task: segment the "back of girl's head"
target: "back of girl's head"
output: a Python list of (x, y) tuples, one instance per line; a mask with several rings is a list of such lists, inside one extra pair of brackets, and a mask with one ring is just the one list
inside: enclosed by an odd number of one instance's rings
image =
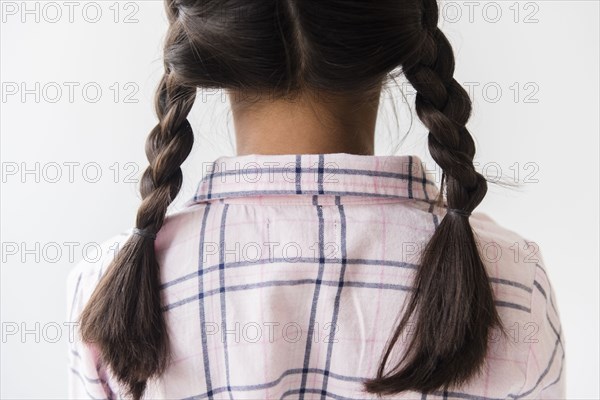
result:
[(323, 1), (316, 0), (224, 1), (167, 1), (167, 10), (172, 25), (165, 49), (165, 63), (171, 67), (171, 72), (184, 84), (201, 87), (233, 88), (251, 91), (263, 89), (277, 95), (305, 89), (312, 89), (327, 92), (339, 92), (372, 88), (390, 72), (404, 62), (417, 57), (425, 28), (421, 21), (423, 4), (419, 1), (380, 1), (343, 0)]
[[(426, 392), (463, 383), (476, 376), (484, 362), (490, 330), (502, 325), (494, 304), (492, 291), (467, 216), (481, 202), (487, 191), (486, 180), (473, 168), (474, 142), (466, 127), (471, 111), (471, 100), (454, 78), (454, 57), (450, 44), (438, 27), (438, 8), (435, 0), (166, 0), (165, 7), (169, 22), (164, 51), (164, 74), (157, 90), (155, 106), (159, 122), (150, 133), (145, 146), (149, 164), (143, 175), (140, 188), (142, 199), (136, 221), (138, 232), (127, 241), (98, 285), (81, 316), (82, 339), (98, 346), (102, 359), (136, 399), (145, 392), (147, 380), (162, 373), (169, 363), (169, 340), (160, 301), (160, 275), (152, 237), (161, 228), (168, 206), (178, 194), (183, 179), (180, 166), (190, 153), (194, 139), (187, 117), (194, 103), (198, 88), (234, 89), (237, 94), (267, 93), (274, 99), (305, 92), (316, 94), (315, 101), (326, 101), (332, 96), (376, 93), (382, 82), (402, 72), (416, 90), (416, 113), (429, 131), (428, 142), (431, 155), (443, 170), (439, 203), (446, 192), (448, 208), (463, 211), (447, 213), (423, 251), (408, 304), (398, 327), (392, 332), (376, 376), (365, 382), (365, 391), (382, 395), (412, 390)], [(414, 314), (414, 328), (403, 358), (385, 371), (392, 349)]]

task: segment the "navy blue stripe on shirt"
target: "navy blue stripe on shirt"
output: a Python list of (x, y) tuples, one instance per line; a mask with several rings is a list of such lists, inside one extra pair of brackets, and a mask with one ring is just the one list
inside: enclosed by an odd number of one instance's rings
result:
[(320, 194), (324, 194), (323, 185), (324, 164), (324, 156), (325, 155), (321, 154), (318, 157), (318, 193)]
[[(299, 257), (291, 262), (289, 258), (272, 258), (255, 260), (249, 261), (250, 260), (226, 263), (224, 269), (233, 268), (238, 268), (242, 267), (282, 263), (290, 263), (294, 264), (301, 263), (316, 263), (315, 258), (309, 257)], [(368, 265), (383, 266), (397, 268), (415, 269), (419, 267), (414, 264), (404, 262), (384, 260), (354, 259), (346, 259), (346, 265)], [(181, 283), (200, 275), (205, 275), (219, 270), (219, 264), (204, 268), (167, 282), (161, 285), (162, 289)], [(520, 283), (509, 280), (491, 277), (490, 280), (493, 283), (508, 285), (512, 287), (518, 288), (530, 293), (532, 289)], [(342, 259), (332, 258), (325, 258), (324, 262), (327, 264), (339, 264)]]
[[(198, 274), (198, 278), (199, 308), (199, 315), (201, 336), (203, 359), (205, 375), (205, 380), (207, 387), (207, 396), (211, 399), (213, 398), (211, 374), (210, 371), (210, 364), (208, 356), (208, 351), (206, 327), (205, 319), (204, 288), (203, 274)], [(199, 271), (203, 270), (204, 248), (207, 220), (211, 206), (209, 202), (205, 207), (201, 225), (199, 244)]]
[(319, 254), (319, 267), (316, 280), (314, 281), (315, 285), (315, 288), (312, 301), (308, 332), (306, 342), (303, 370), (300, 387), (300, 395), (299, 399), (303, 400), (307, 381), (307, 374), (310, 360), (312, 340), (314, 329), (314, 324), (318, 303), (322, 278), (325, 264), (324, 249), (324, 227), (323, 206), (317, 204), (317, 196), (313, 196), (313, 203), (316, 207), (318, 222)]
[(407, 181), (409, 180), (434, 186), (434, 183), (425, 176), (414, 176), (404, 173), (399, 172), (366, 170), (362, 169), (346, 168), (326, 167), (323, 163), (323, 167), (301, 167), (297, 166), (293, 169), (289, 167), (275, 168), (243, 168), (210, 173), (203, 178), (201, 182), (220, 177), (240, 174), (244, 175), (247, 174), (256, 175), (278, 173), (289, 173), (293, 171), (302, 174), (306, 173), (311, 174), (317, 173), (330, 174), (335, 174), (389, 178)]
[(227, 212), (230, 204), (224, 204), (223, 209), (220, 227), (220, 238), (219, 267), (220, 296), (221, 308), (221, 320), (223, 328), (223, 348), (226, 377), (226, 382), (230, 400), (233, 400), (233, 396), (231, 392), (230, 379), (229, 362), (228, 345), (226, 331), (227, 333), (227, 324), (226, 326), (227, 318), (226, 312), (225, 281), (225, 233)]
[(300, 194), (302, 193), (301, 186), (301, 159), (302, 161), (301, 155), (296, 155), (296, 163), (295, 178), (296, 190), (296, 194)]
[(338, 288), (334, 302), (334, 308), (331, 326), (329, 336), (329, 340), (326, 359), (325, 373), (323, 379), (321, 400), (324, 400), (327, 389), (328, 378), (331, 364), (332, 354), (339, 311), (341, 293), (344, 285), (344, 278), (346, 267), (346, 218), (344, 208), (344, 206), (340, 204), (340, 198), (336, 196), (336, 203), (340, 217), (341, 266)]
[[(299, 280), (285, 280), (265, 281), (253, 284), (234, 285), (222, 288), (212, 290), (182, 299), (163, 307), (163, 311), (168, 311), (188, 303), (195, 301), (200, 298), (205, 298), (216, 294), (222, 292), (236, 291), (279, 286), (283, 287), (310, 284), (333, 286), (338, 286), (340, 281), (330, 281), (318, 279), (303, 279)], [(366, 283), (362, 281), (346, 281), (343, 286), (352, 287), (357, 287), (375, 289), (383, 289), (405, 291), (410, 291), (414, 288), (404, 285), (380, 283)], [(525, 306), (510, 302), (502, 301), (495, 301), (496, 306), (512, 308), (530, 313), (530, 309)]]
[(413, 169), (412, 171), (413, 165), (413, 159), (411, 155), (407, 158), (409, 159), (408, 166), (408, 197), (413, 200), (413, 190), (412, 186), (413, 180)]

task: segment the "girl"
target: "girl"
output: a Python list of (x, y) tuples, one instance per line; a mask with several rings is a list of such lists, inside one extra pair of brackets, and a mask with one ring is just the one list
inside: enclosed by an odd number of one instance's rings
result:
[[(70, 274), (71, 318), (81, 324), (71, 351), (71, 395), (80, 398), (242, 398), (246, 399), (489, 398), (563, 398), (565, 348), (554, 292), (536, 246), (481, 213), (472, 213), (487, 193), (486, 179), (474, 169), (475, 144), (466, 126), (472, 109), (469, 96), (453, 77), (454, 59), (451, 45), (439, 28), (436, 0), (309, 0), (219, 1), (166, 0), (170, 25), (164, 49), (164, 73), (157, 92), (156, 109), (159, 121), (148, 137), (145, 150), (150, 163), (141, 180), (142, 201), (133, 231), (115, 238), (120, 245), (117, 255), (92, 264), (83, 262)], [(178, 194), (183, 179), (180, 166), (192, 150), (193, 130), (187, 119), (199, 88), (225, 88), (230, 99), (236, 130), (237, 156), (217, 158), (184, 209), (166, 217), (167, 208)], [(416, 91), (416, 113), (427, 128), (430, 153), (443, 172), (438, 184), (417, 156), (374, 156), (374, 132), (381, 88), (402, 72)], [(529, 251), (510, 251), (514, 245)]]

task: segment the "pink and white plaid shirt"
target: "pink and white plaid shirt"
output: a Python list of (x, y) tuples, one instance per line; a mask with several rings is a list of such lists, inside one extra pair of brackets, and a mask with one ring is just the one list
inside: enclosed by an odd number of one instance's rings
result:
[[(371, 156), (336, 153), (331, 154), (249, 155), (218, 158), (184, 209), (169, 216), (155, 241), (161, 270), (163, 307), (169, 330), (173, 358), (165, 374), (149, 383), (145, 399), (376, 399), (361, 390), (361, 380), (375, 376), (384, 347), (392, 333), (414, 277), (418, 254), (446, 212), (432, 203), (439, 190), (417, 156)], [(383, 398), (412, 399), (565, 399), (565, 344), (554, 292), (537, 245), (498, 225), (484, 213), (474, 213), (470, 219), (486, 263), (500, 316), (512, 334), (509, 342), (493, 336), (483, 375), (462, 388), (427, 395), (411, 392)], [(70, 394), (73, 398), (118, 399), (122, 390), (109, 371), (99, 360), (96, 350), (77, 339), (70, 346)], [(81, 261), (69, 276), (68, 317), (75, 322), (118, 245), (128, 237), (127, 232), (104, 243), (105, 256), (97, 263)], [(399, 341), (399, 352), (408, 341)]]

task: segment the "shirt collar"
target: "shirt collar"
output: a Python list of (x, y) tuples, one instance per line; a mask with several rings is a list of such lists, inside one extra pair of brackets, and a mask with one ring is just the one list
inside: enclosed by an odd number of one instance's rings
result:
[(281, 196), (287, 196), (288, 200), (310, 199), (316, 196), (330, 195), (356, 199), (360, 201), (378, 199), (413, 199), (433, 202), (440, 191), (420, 158), (414, 155), (393, 155), (389, 156), (363, 155), (344, 153), (328, 153), (326, 154), (294, 154), (272, 155), (253, 154), (236, 156), (221, 156), (212, 162), (199, 184), (194, 197), (186, 203), (190, 205), (218, 200), (222, 202), (227, 199), (249, 200), (267, 200), (275, 196), (281, 201)]

